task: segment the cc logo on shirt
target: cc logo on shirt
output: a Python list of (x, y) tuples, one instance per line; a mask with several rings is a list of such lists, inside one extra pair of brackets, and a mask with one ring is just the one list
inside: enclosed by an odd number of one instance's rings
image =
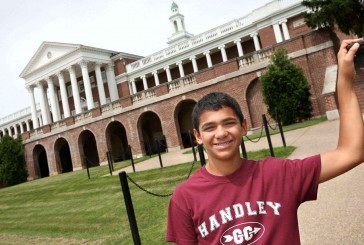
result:
[(259, 240), (262, 236), (264, 234), (265, 228), (261, 223), (255, 222), (245, 222), (247, 223), (242, 223), (231, 227), (224, 232), (220, 239), (220, 243), (223, 245), (227, 245), (238, 244), (246, 245), (251, 244)]

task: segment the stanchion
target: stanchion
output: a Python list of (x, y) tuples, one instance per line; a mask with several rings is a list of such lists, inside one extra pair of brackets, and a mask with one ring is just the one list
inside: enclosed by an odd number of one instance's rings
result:
[(197, 160), (196, 154), (194, 146), (194, 142), (192, 138), (192, 135), (191, 131), (188, 131), (190, 144), (191, 145), (194, 159), (194, 161), (198, 161)]
[(84, 160), (86, 164), (87, 171), (88, 179), (90, 179), (89, 167), (87, 159), (87, 157), (84, 157)]
[(284, 147), (286, 147), (286, 143), (284, 134), (280, 118), (279, 114), (277, 112), (277, 117), (278, 125), (280, 132), (281, 137), (283, 144)]
[(108, 160), (108, 164), (109, 168), (110, 176), (112, 176), (111, 159), (111, 157), (109, 152), (110, 151), (106, 152), (107, 160)]
[(129, 145), (128, 144), (128, 149), (130, 154), (132, 167), (133, 169), (134, 174), (135, 172), (135, 167), (133, 158), (131, 146)]
[(248, 159), (246, 150), (245, 145), (244, 139), (242, 137), (241, 146), (241, 147), (243, 158)]
[(266, 134), (269, 146), (271, 155), (272, 157), (276, 156), (274, 154), (274, 152), (271, 141), (269, 130), (266, 117), (264, 113), (262, 116), (263, 122), (265, 129)]
[(127, 179), (125, 170), (119, 173), (119, 176), (123, 194), (128, 217), (131, 231), (134, 243), (134, 245), (141, 245), (141, 242), (138, 230), (137, 223), (131, 197)]
[(198, 149), (199, 155), (201, 166), (204, 166), (206, 163), (205, 157), (204, 155), (203, 146), (200, 144), (199, 143), (197, 147)]
[(158, 155), (161, 168), (163, 168), (163, 166), (160, 150), (160, 146), (158, 140), (155, 140), (155, 141), (157, 145)]

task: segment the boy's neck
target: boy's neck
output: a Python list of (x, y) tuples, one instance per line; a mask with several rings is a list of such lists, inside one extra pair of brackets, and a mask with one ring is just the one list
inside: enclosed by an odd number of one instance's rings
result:
[(238, 155), (233, 159), (232, 159), (228, 162), (224, 160), (210, 159), (208, 161), (206, 165), (206, 170), (211, 174), (217, 176), (227, 176), (233, 173), (238, 169), (239, 169), (242, 163), (242, 158), (241, 160), (240, 155)]

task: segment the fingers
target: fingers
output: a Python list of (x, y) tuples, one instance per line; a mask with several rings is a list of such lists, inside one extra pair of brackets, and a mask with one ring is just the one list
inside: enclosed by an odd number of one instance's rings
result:
[[(358, 39), (344, 40), (343, 40), (341, 44), (340, 50), (337, 57), (351, 61), (354, 59), (355, 54), (357, 51), (359, 47), (358, 41), (359, 42), (363, 40), (363, 38)], [(354, 43), (350, 49), (348, 51), (347, 48), (348, 46)]]

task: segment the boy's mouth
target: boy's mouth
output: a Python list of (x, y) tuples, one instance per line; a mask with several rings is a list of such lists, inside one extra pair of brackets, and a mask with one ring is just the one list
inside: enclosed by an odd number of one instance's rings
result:
[(230, 145), (232, 142), (232, 140), (228, 140), (230, 141), (227, 141), (215, 143), (212, 145), (219, 147), (224, 147)]

